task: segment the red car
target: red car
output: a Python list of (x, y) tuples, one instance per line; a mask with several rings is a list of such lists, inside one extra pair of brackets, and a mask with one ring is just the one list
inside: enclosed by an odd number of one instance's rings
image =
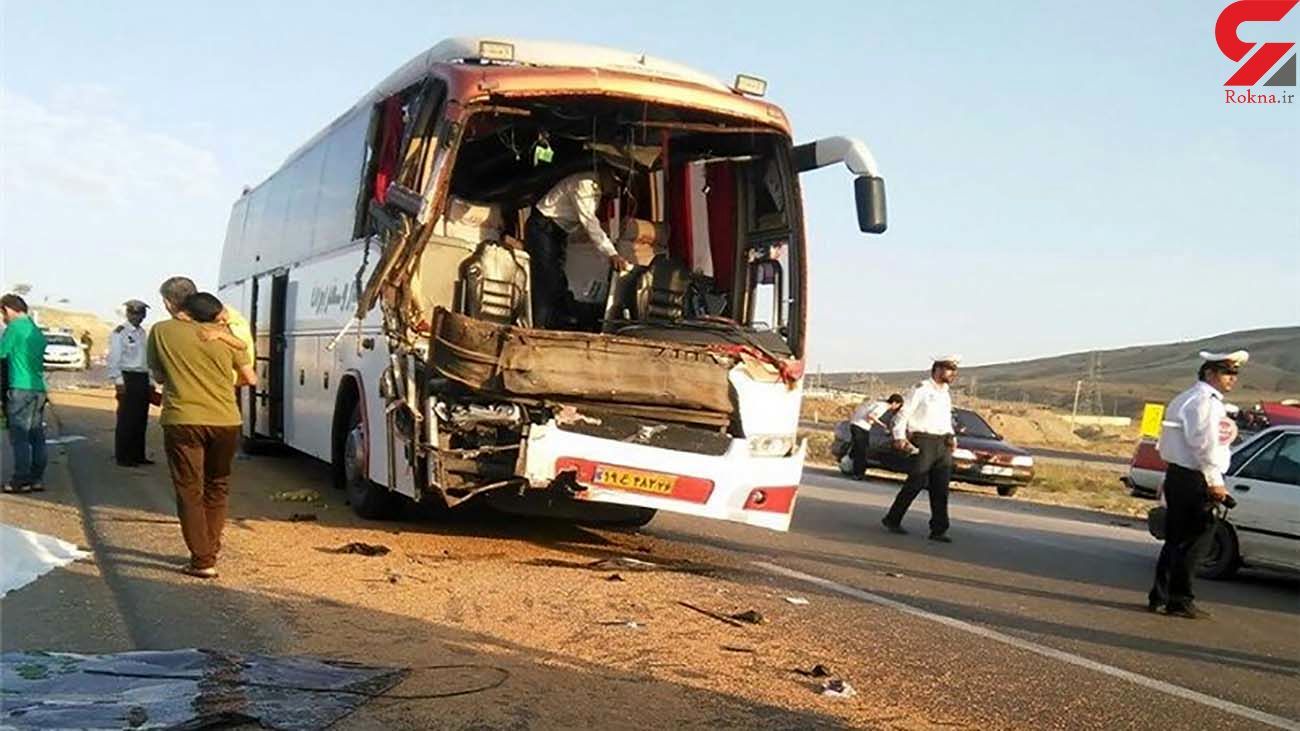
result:
[[(1167, 464), (1158, 453), (1155, 439), (1144, 437), (1138, 444), (1131, 462), (1128, 474), (1120, 478), (1129, 488), (1134, 496), (1154, 498), (1163, 479)], [(1264, 429), (1274, 426), (1300, 424), (1300, 407), (1292, 401), (1280, 402), (1267, 402), (1259, 404), (1249, 411), (1240, 411), (1235, 418), (1240, 430), (1239, 440)]]

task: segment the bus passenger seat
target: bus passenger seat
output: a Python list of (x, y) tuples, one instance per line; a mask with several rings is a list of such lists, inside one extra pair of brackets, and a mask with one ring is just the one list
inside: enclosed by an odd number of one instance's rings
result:
[(528, 254), (502, 245), (494, 241), (483, 241), (473, 255), (464, 261), (460, 269), (460, 281), (459, 312), (473, 318), (509, 325), (531, 327), (531, 310), (529, 290), (529, 267)]
[(503, 227), (503, 216), (499, 206), (491, 203), (482, 203), (465, 200), (450, 194), (444, 215), (440, 216), (433, 224), (433, 231), (435, 235), (460, 239), (475, 244), (488, 240), (500, 240)]
[(682, 319), (685, 315), (687, 293), (690, 282), (690, 272), (683, 264), (662, 253), (657, 255), (641, 272), (636, 285), (631, 319), (643, 321), (673, 321)]

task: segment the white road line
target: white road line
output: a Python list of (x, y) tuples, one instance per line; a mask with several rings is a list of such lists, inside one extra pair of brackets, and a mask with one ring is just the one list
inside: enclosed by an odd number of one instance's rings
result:
[(954, 618), (924, 610), (874, 593), (841, 584), (827, 579), (763, 561), (755, 561), (754, 565), (770, 572), (818, 586), (842, 594), (897, 610), (905, 613), (1053, 659), (1091, 670), (1173, 696), (1205, 705), (1223, 712), (1289, 731), (1300, 731), (1300, 722), (1285, 718), (1092, 660), (1044, 645), (1022, 639)]

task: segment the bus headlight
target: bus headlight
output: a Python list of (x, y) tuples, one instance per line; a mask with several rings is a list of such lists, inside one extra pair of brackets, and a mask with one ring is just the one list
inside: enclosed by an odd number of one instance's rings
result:
[(759, 435), (748, 438), (747, 442), (752, 456), (759, 457), (785, 457), (794, 449), (795, 437), (790, 435)]

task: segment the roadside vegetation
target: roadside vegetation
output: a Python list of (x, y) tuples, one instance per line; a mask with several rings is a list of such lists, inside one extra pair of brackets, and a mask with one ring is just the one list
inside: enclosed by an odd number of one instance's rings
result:
[[(954, 405), (975, 411), (985, 418), (1009, 443), (1024, 447), (1039, 447), (1107, 455), (1130, 456), (1139, 438), (1138, 419), (1127, 426), (1104, 426), (1078, 425), (1072, 430), (1069, 420), (1070, 412), (1057, 410), (1038, 404), (958, 397)], [(808, 396), (803, 403), (802, 420), (832, 427), (838, 421), (849, 417), (858, 402)]]
[[(1149, 509), (1155, 505), (1154, 501), (1133, 497), (1119, 480), (1122, 473), (1113, 468), (1099, 467), (1080, 462), (1063, 462), (1038, 460), (1035, 469), (1035, 479), (1031, 484), (1020, 487), (1015, 496), (1007, 499), (1082, 508), (1135, 517), (1144, 517)], [(808, 440), (808, 463), (825, 467), (835, 467), (828, 452), (833, 438), (829, 432), (817, 430), (802, 430), (799, 436)], [(954, 490), (994, 494), (992, 488), (953, 482)], [(897, 480), (902, 476), (892, 475)], [(890, 473), (878, 473), (884, 476)]]

